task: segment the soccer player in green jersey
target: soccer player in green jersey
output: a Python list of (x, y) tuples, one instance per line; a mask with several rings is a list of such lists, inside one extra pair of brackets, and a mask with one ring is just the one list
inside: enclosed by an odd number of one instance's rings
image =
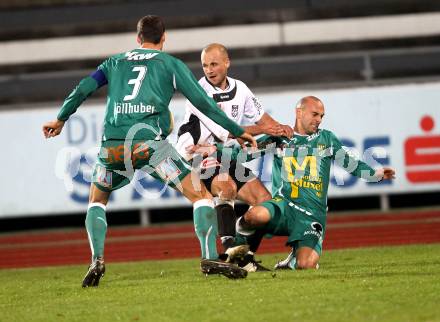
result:
[(272, 199), (252, 208), (242, 217), (237, 220), (237, 231), (249, 237), (252, 243), (252, 237), (256, 229), (257, 245), (261, 239), (261, 232), (282, 236), (288, 236), (287, 244), (293, 248), (287, 259), (277, 264), (276, 269), (288, 268), (297, 269), (317, 268), (318, 263), (322, 250), (322, 245), (325, 234), (327, 207), (327, 192), (330, 179), (330, 167), (333, 160), (351, 174), (372, 182), (394, 178), (395, 171), (390, 168), (382, 168), (375, 170), (365, 163), (357, 159), (347, 150), (343, 147), (339, 139), (330, 131), (318, 128), (324, 116), (324, 105), (317, 97), (309, 96), (301, 99), (296, 107), (296, 114), (295, 133), (292, 139), (284, 139), (278, 142), (272, 170)]
[(141, 169), (156, 178), (179, 190), (193, 203), (195, 231), (200, 243), (202, 251), (201, 271), (206, 274), (219, 273), (231, 278), (245, 277), (247, 272), (237, 266), (219, 261), (216, 246), (217, 224), (212, 197), (190, 166), (165, 139), (173, 129), (173, 119), (168, 106), (175, 91), (179, 91), (195, 106), (208, 117), (228, 130), (232, 136), (251, 142), (255, 147), (255, 140), (239, 126), (227, 117), (206, 94), (185, 64), (176, 58), (162, 51), (165, 38), (165, 29), (162, 20), (156, 16), (146, 16), (139, 20), (137, 27), (137, 40), (141, 47), (111, 57), (104, 61), (92, 75), (83, 79), (66, 99), (55, 121), (44, 124), (43, 131), (46, 139), (60, 134), (66, 121), (77, 109), (85, 99), (103, 85), (108, 85), (107, 105), (101, 147), (93, 174), (86, 220), (86, 227), (92, 252), (92, 262), (83, 281), (83, 287), (97, 286), (105, 271), (104, 260), (104, 244), (107, 227), (105, 210), (111, 192), (128, 184), (132, 178), (135, 169)]

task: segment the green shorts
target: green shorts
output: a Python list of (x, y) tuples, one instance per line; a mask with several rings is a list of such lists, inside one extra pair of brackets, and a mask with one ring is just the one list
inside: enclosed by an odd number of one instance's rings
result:
[(119, 189), (128, 184), (129, 184), (134, 174), (134, 170), (141, 170), (172, 187), (176, 187), (191, 171), (191, 166), (187, 163), (167, 140), (131, 141), (124, 148), (124, 140), (108, 140), (102, 142), (96, 163), (93, 172), (92, 181), (100, 190), (108, 192)]
[(259, 205), (267, 208), (272, 218), (264, 228), (266, 233), (278, 236), (288, 236), (288, 240), (286, 244), (292, 246), (295, 250), (301, 247), (309, 247), (314, 249), (321, 257), (322, 249), (322, 245), (325, 233), (325, 215), (316, 215), (286, 199), (280, 197), (276, 197)]

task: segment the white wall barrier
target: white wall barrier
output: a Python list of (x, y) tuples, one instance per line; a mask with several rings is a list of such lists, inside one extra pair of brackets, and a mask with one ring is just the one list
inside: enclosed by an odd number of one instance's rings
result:
[[(298, 99), (306, 95), (316, 95), (325, 102), (326, 114), (321, 127), (331, 130), (348, 146), (357, 150), (365, 161), (371, 165), (387, 165), (396, 168), (397, 179), (390, 183), (369, 184), (347, 174), (336, 167), (333, 172), (329, 193), (330, 197), (425, 191), (440, 191), (440, 83), (350, 89), (257, 93), (267, 111), (277, 119), (293, 125), (294, 119), (293, 109)], [(0, 134), (3, 139), (3, 146), (1, 158), (0, 217), (8, 217), (25, 215), (54, 214), (85, 211), (88, 200), (88, 186), (99, 143), (104, 111), (104, 103), (90, 103), (82, 106), (66, 125), (62, 135), (54, 139), (44, 140), (41, 129), (42, 123), (56, 118), (57, 108), (0, 112)], [(149, 178), (138, 178), (133, 184), (113, 193), (109, 206), (110, 210), (171, 207), (190, 204), (172, 189), (164, 189), (162, 184)], [(174, 99), (172, 103), (176, 127), (169, 141), (175, 141), (175, 133), (183, 118), (184, 99)], [(265, 157), (252, 165), (260, 174), (265, 183), (270, 183), (270, 157)]]
[[(380, 16), (342, 18), (338, 19), (324, 19), (300, 21), (264, 23), (210, 27), (178, 29), (167, 30), (167, 39), (164, 47), (167, 52), (172, 53), (199, 51), (214, 39), (228, 48), (249, 48), (265, 46), (277, 46), (343, 42), (350, 41), (385, 39), (394, 39), (414, 37), (431, 37), (440, 35), (440, 13), (436, 12), (420, 13)], [(23, 62), (31, 63), (104, 58), (137, 46), (135, 31), (126, 33), (64, 37), (57, 37), (33, 40), (17, 40), (0, 42), (0, 65), (19, 64)]]

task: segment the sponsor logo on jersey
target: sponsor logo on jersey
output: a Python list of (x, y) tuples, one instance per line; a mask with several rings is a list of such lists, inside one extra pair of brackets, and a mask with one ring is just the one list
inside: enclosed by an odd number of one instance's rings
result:
[(322, 225), (318, 222), (314, 222), (312, 223), (311, 224), (311, 228), (314, 230), (306, 230), (303, 235), (305, 236), (308, 235), (313, 235), (319, 238), (323, 237), (322, 236), (323, 229)]
[(317, 147), (319, 151), (322, 151), (326, 149), (326, 145), (322, 144), (317, 144)]
[[(289, 182), (293, 182), (295, 179), (300, 178), (296, 176), (297, 172), (302, 173), (308, 168), (310, 173), (310, 178), (318, 178), (318, 173), (317, 160), (316, 156), (308, 156), (301, 158), (293, 156), (285, 157), (283, 159), (283, 165), (285, 170), (287, 174), (287, 178)], [(300, 177), (303, 177), (301, 174)]]
[(262, 113), (262, 108), (261, 104), (257, 98), (256, 97), (252, 97), (252, 102), (253, 100), (254, 105), (256, 108), (258, 112), (258, 115), (261, 115)]
[(311, 141), (316, 138), (320, 135), (321, 130), (318, 130), (317, 132), (307, 137), (307, 141)]
[(313, 222), (311, 225), (312, 228), (319, 233), (322, 234), (323, 230), (323, 229), (322, 225), (318, 222)]
[(322, 182), (322, 178), (312, 178), (316, 180), (310, 180), (309, 182), (309, 176), (303, 176), (301, 179), (295, 180), (291, 183), (291, 190), (292, 188), (291, 197), (294, 198), (298, 198), (299, 194), (299, 188), (302, 188), (315, 190), (317, 197), (321, 198), (322, 196), (323, 187)]
[(157, 53), (145, 53), (131, 52), (127, 52), (126, 54), (125, 52), (126, 59), (131, 61), (131, 60), (135, 61), (144, 60), (149, 60), (159, 54)]
[(133, 164), (139, 160), (148, 160), (149, 156), (148, 146), (143, 143), (137, 143), (133, 145), (132, 150), (126, 150), (124, 145), (119, 145), (111, 147), (101, 147), (101, 157), (105, 159), (109, 163), (119, 163), (124, 161), (125, 159), (132, 160)]
[(144, 113), (154, 113), (156, 109), (154, 105), (144, 105), (142, 102), (138, 104), (126, 103), (115, 103), (114, 106), (114, 113), (117, 114), (123, 114)]
[(237, 89), (236, 85), (231, 91), (223, 93), (213, 93), (213, 99), (218, 103), (222, 102), (229, 101), (233, 100), (236, 95)]
[[(316, 156), (307, 156), (303, 158), (301, 163), (300, 159), (293, 156), (291, 157), (283, 157), (283, 180), (290, 182), (291, 190), (291, 198), (299, 198), (299, 188), (302, 188), (315, 190), (315, 192), (323, 192), (322, 177), (319, 177), (317, 160)], [(305, 175), (306, 169), (310, 170), (309, 171), (309, 175)], [(321, 193), (316, 195), (320, 197)]]

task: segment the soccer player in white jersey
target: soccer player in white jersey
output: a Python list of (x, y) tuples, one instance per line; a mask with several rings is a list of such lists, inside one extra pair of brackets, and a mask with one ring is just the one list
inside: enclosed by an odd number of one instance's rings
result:
[[(204, 158), (200, 165), (204, 183), (213, 195), (217, 197), (216, 207), (219, 229), (219, 233), (225, 252), (232, 251), (235, 240), (235, 221), (234, 200), (239, 199), (252, 206), (271, 199), (271, 195), (261, 182), (250, 170), (235, 160), (231, 160), (229, 168), (222, 163), (222, 153), (216, 149), (215, 143), (221, 141), (226, 146), (234, 144), (233, 139), (229, 138), (229, 132), (205, 116), (187, 100), (185, 120), (179, 129), (178, 136), (177, 151), (189, 161), (193, 160), (193, 167), (195, 162), (195, 154), (204, 154)], [(242, 125), (251, 123), (243, 128), (252, 135), (267, 134), (275, 136), (285, 136), (291, 138), (293, 131), (290, 126), (280, 124), (265, 112), (259, 101), (247, 86), (241, 81), (228, 76), (227, 73), (230, 66), (230, 62), (227, 50), (222, 44), (213, 43), (204, 48), (201, 54), (202, 65), (205, 76), (199, 80), (199, 83), (209, 96), (213, 98), (229, 118)], [(252, 251), (252, 244), (250, 251), (246, 256), (243, 267), (250, 271), (263, 270), (263, 267), (255, 262)]]

